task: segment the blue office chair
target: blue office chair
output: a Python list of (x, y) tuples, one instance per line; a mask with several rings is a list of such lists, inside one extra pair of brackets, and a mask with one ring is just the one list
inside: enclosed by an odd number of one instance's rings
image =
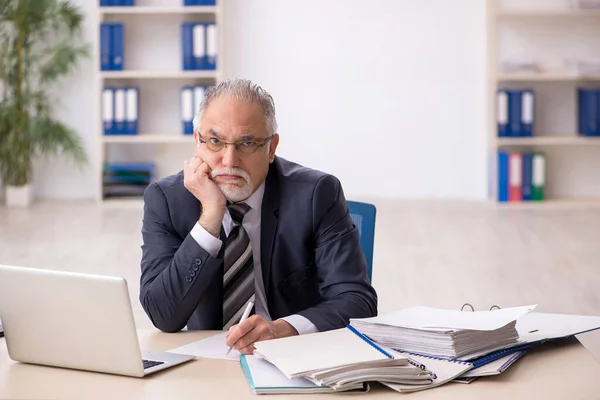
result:
[(347, 201), (349, 208), (351, 219), (356, 226), (359, 233), (361, 247), (365, 255), (367, 263), (369, 280), (371, 280), (372, 272), (375, 227), (376, 213), (376, 207), (371, 204), (353, 201)]

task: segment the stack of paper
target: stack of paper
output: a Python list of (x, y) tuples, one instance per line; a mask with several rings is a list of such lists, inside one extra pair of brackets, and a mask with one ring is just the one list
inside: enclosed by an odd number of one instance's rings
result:
[(378, 344), (404, 352), (429, 355), (441, 358), (471, 360), (496, 350), (516, 346), (519, 342), (519, 334), (516, 328), (516, 320), (533, 310), (536, 305), (489, 311), (466, 312), (425, 307), (414, 307), (389, 314), (370, 318), (350, 320), (352, 326)]
[(347, 390), (365, 382), (378, 381), (386, 381), (404, 384), (426, 385), (433, 382), (435, 375), (423, 366), (414, 362), (407, 356), (392, 352), (375, 344), (350, 327), (335, 330), (271, 340), (256, 343), (254, 355), (260, 357), (274, 365), (289, 379), (304, 378), (319, 386), (328, 386), (337, 391)]

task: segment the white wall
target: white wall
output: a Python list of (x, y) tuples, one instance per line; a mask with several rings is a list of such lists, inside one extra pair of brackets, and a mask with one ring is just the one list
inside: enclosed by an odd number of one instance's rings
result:
[(341, 179), (348, 196), (484, 198), (486, 192), (485, 113), (485, 2), (478, 0), (374, 0), (370, 1), (326, 0), (279, 1), (275, 0), (228, 0), (226, 15), (226, 49), (227, 71), (230, 76), (245, 76), (258, 82), (271, 92), (276, 101), (281, 134), (280, 155), (335, 174)]
[[(264, 86), (275, 97), (281, 134), (280, 155), (336, 175), (341, 178), (347, 197), (436, 197), (481, 199), (486, 195), (485, 53), (486, 47), (484, 2), (480, 0), (301, 0), (226, 0), (224, 41), (227, 76), (245, 76)], [(72, 79), (61, 87), (62, 98), (59, 116), (80, 132), (92, 157), (96, 154), (93, 123), (95, 100), (92, 95), (93, 71), (97, 66), (88, 61)], [(75, 170), (65, 162), (38, 162), (36, 166), (35, 183), (37, 195), (44, 198), (92, 198), (96, 194), (97, 180), (90, 169)], [(85, 37), (91, 41), (98, 23), (93, 13), (96, 1), (74, 0), (88, 11)], [(178, 171), (187, 151), (179, 147), (168, 154), (159, 153), (171, 172)], [(151, 4), (164, 3), (180, 4), (179, 0), (153, 0)]]

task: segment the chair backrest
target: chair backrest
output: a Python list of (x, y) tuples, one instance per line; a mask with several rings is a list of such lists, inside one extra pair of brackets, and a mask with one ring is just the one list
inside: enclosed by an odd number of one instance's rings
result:
[(353, 201), (347, 201), (351, 218), (358, 230), (360, 238), (360, 244), (366, 258), (369, 278), (371, 281), (372, 271), (374, 242), (376, 211), (376, 207), (371, 204)]

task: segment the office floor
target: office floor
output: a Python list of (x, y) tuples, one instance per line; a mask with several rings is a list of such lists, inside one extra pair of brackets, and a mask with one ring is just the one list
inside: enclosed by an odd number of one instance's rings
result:
[[(600, 315), (600, 207), (592, 205), (545, 207), (541, 209), (498, 207), (490, 203), (467, 202), (403, 202), (381, 201), (376, 203), (378, 208), (373, 283), (379, 294), (379, 309), (381, 314), (399, 308), (421, 305), (460, 309), (462, 303), (469, 302), (478, 310), (488, 309), (492, 305), (503, 307), (538, 303), (538, 311)], [(122, 208), (102, 207), (90, 202), (53, 202), (36, 204), (29, 210), (0, 208), (0, 263), (4, 264), (124, 276), (128, 281), (136, 322), (139, 328), (152, 327), (138, 302), (140, 245), (141, 207), (129, 206)], [(600, 354), (600, 334), (587, 334), (585, 338), (598, 358)]]

